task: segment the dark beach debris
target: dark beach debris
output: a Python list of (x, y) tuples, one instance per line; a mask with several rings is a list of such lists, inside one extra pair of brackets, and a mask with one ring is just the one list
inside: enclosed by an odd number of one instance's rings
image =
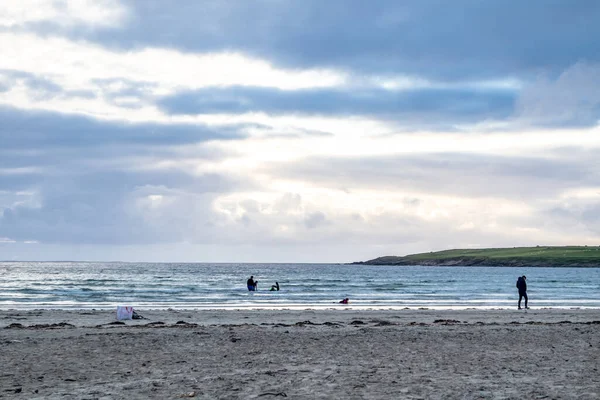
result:
[(375, 324), (375, 326), (387, 326), (396, 325), (398, 324), (389, 321), (383, 320), (373, 320), (370, 322)]
[(75, 328), (75, 325), (64, 322), (60, 322), (62, 323), (48, 324), (40, 324), (31, 326), (28, 328), (39, 329), (50, 329), (71, 328)]
[(264, 326), (271, 326), (275, 328), (282, 327), (300, 326), (311, 325), (317, 325), (334, 326), (338, 326), (342, 325), (340, 323), (327, 321), (323, 323), (313, 323), (312, 321), (306, 320), (308, 321), (304, 321), (298, 322), (292, 325), (293, 324), (279, 323), (262, 323), (259, 325)]
[(151, 322), (141, 325), (132, 325), (132, 328), (196, 328), (200, 325), (193, 323), (179, 320), (174, 324), (168, 326), (165, 322), (159, 321)]
[[(16, 340), (17, 339), (13, 340), (6, 340), (2, 342), (0, 342), (0, 344), (6, 344), (4, 345), (15, 344), (21, 343), (24, 341), (20, 340)], [(1, 375), (0, 375), (1, 378), (3, 376)]]
[(125, 323), (121, 321), (114, 321), (109, 323), (96, 325), (95, 328), (101, 328), (105, 327), (118, 326), (125, 325)]
[(71, 378), (67, 378), (63, 380), (66, 382), (76, 382), (76, 379)]
[(21, 329), (25, 328), (22, 324), (18, 323), (13, 323), (3, 328), (6, 329)]
[(358, 320), (352, 320), (354, 321), (350, 322), (350, 325), (364, 325), (365, 323), (364, 321)]
[(175, 323), (177, 324), (171, 326), (171, 327), (186, 328), (193, 328), (198, 327), (198, 324), (189, 322), (181, 321), (179, 321)]
[(314, 323), (309, 320), (305, 320), (307, 321), (298, 322), (294, 325), (298, 326), (315, 325)]
[(448, 325), (449, 324), (457, 324), (461, 323), (461, 322), (457, 320), (447, 319), (438, 319), (433, 321), (433, 323), (438, 324)]
[(263, 373), (270, 376), (274, 376), (277, 374), (284, 374), (288, 372), (289, 371), (285, 368), (279, 370), (273, 371), (275, 370), (268, 370)]
[(40, 324), (28, 326), (23, 326), (22, 324), (18, 323), (13, 323), (4, 328), (7, 329), (51, 329), (70, 328), (74, 328), (75, 326), (71, 324), (64, 322), (60, 322), (62, 323), (48, 324)]
[(141, 326), (151, 327), (156, 326), (165, 325), (165, 323), (161, 321), (154, 321), (156, 322), (151, 322), (144, 325)]
[(141, 315), (134, 310), (132, 314), (132, 319), (149, 319)]
[(268, 392), (260, 394), (259, 393), (258, 397), (267, 396), (276, 396), (287, 397), (287, 394), (284, 392)]

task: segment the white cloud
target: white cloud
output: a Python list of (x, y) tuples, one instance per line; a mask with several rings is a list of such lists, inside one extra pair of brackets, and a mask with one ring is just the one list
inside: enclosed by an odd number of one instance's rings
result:
[[(231, 152), (235, 157), (211, 161), (197, 168), (197, 172), (232, 171), (253, 171), (254, 178), (261, 179), (269, 163), (290, 163), (301, 162), (308, 157), (347, 157), (408, 156), (452, 153), (458, 154), (493, 155), (506, 157), (523, 155), (544, 159), (555, 159), (559, 157), (549, 151), (554, 149), (571, 146), (575, 143), (588, 149), (600, 149), (600, 127), (577, 130), (524, 132), (520, 134), (510, 133), (453, 133), (427, 132), (406, 134), (378, 135), (383, 131), (393, 132), (393, 127), (378, 122), (358, 119), (334, 120), (313, 119), (309, 118), (290, 121), (289, 118), (272, 118), (264, 122), (284, 131), (288, 129), (285, 124), (294, 124), (308, 129), (321, 122), (327, 124), (331, 136), (291, 137), (262, 137), (258, 135), (253, 138), (223, 142), (214, 142), (204, 145), (218, 150)], [(282, 182), (281, 190), (288, 190)], [(295, 181), (292, 185), (302, 184)]]
[(0, 26), (12, 28), (30, 23), (46, 22), (64, 27), (71, 27), (79, 25), (105, 27), (114, 27), (123, 23), (127, 15), (127, 9), (117, 0), (5, 0), (0, 5)]
[(87, 42), (75, 42), (64, 38), (56, 37), (43, 38), (32, 34), (0, 33), (0, 46), (2, 53), (0, 60), (0, 69), (17, 70), (30, 73), (50, 80), (67, 90), (98, 89), (97, 80), (109, 79), (128, 80), (140, 83), (151, 83), (164, 94), (179, 89), (195, 89), (212, 86), (235, 85), (246, 85), (268, 87), (290, 90), (306, 88), (335, 86), (344, 82), (344, 74), (329, 70), (287, 70), (274, 67), (266, 61), (236, 53), (223, 52), (201, 54), (187, 53), (161, 48), (150, 48), (128, 51), (112, 51)]
[[(150, 48), (128, 51), (116, 51), (107, 49), (95, 44), (58, 37), (41, 37), (34, 34), (2, 32), (0, 36), (0, 89), (0, 104), (23, 109), (52, 111), (62, 113), (87, 115), (94, 118), (136, 122), (185, 123), (211, 123), (211, 119), (228, 124), (238, 116), (170, 116), (158, 109), (154, 103), (157, 97), (182, 91), (217, 86), (245, 85), (290, 90), (324, 87), (334, 87), (344, 84), (347, 75), (339, 71), (306, 69), (302, 70), (276, 68), (266, 61), (236, 53), (225, 52), (196, 54), (160, 48)], [(29, 76), (57, 86), (61, 91), (47, 93), (45, 88), (31, 85)], [(83, 92), (91, 95), (83, 97), (75, 94)], [(251, 123), (252, 119), (240, 118)]]
[(0, 168), (0, 176), (15, 175), (27, 175), (40, 172), (42, 171), (42, 169), (37, 167), (20, 167), (18, 168)]
[[(510, 78), (485, 81), (439, 82), (413, 76), (355, 77), (334, 69), (288, 69), (275, 66), (267, 60), (232, 52), (194, 53), (151, 47), (127, 51), (105, 48), (97, 44), (60, 37), (43, 37), (21, 31), (30, 23), (45, 22), (68, 28), (78, 26), (117, 27), (128, 14), (118, 2), (86, 0), (67, 2), (29, 0), (0, 8), (0, 27), (17, 28), (14, 32), (0, 31), (0, 104), (23, 109), (36, 109), (85, 115), (98, 119), (169, 124), (181, 123), (217, 126), (250, 123), (260, 125), (246, 129), (247, 138), (182, 146), (181, 153), (157, 156), (156, 160), (111, 159), (115, 170), (169, 171), (198, 177), (214, 173), (240, 185), (222, 193), (196, 193), (192, 187), (140, 186), (124, 198), (126, 214), (136, 216), (142, 230), (158, 232), (161, 240), (194, 243), (232, 243), (269, 246), (279, 242), (320, 244), (353, 243), (351, 251), (376, 245), (418, 243), (405, 249), (423, 250), (472, 243), (511, 245), (535, 240), (541, 243), (588, 242), (595, 238), (574, 223), (565, 237), (559, 225), (545, 229), (538, 210), (560, 205), (566, 210), (581, 214), (599, 201), (598, 189), (588, 181), (580, 184), (593, 186), (563, 188), (552, 193), (557, 197), (546, 200), (540, 193), (524, 200), (518, 188), (532, 183), (516, 168), (504, 175), (484, 171), (473, 179), (450, 170), (442, 183), (451, 189), (436, 191), (436, 170), (418, 166), (402, 175), (389, 170), (390, 164), (366, 164), (379, 157), (413, 157), (459, 153), (484, 158), (488, 155), (563, 161), (569, 156), (551, 151), (561, 147), (600, 149), (600, 127), (559, 131), (487, 132), (476, 127), (467, 133), (429, 132), (402, 132), (396, 123), (371, 118), (282, 115), (256, 113), (170, 116), (155, 106), (156, 98), (181, 91), (210, 87), (239, 85), (293, 90), (365, 86), (397, 91), (423, 89), (521, 90), (523, 82)], [(598, 66), (577, 65), (555, 80), (541, 80), (526, 89), (520, 103), (521, 120), (561, 122), (575, 120), (591, 120), (600, 101)], [(325, 162), (316, 173), (285, 175), (284, 167), (298, 163), (307, 166), (315, 159), (352, 159), (357, 175), (348, 180), (349, 169), (328, 170)], [(36, 209), (44, 199), (37, 193), (20, 196), (0, 192), (0, 206)], [(13, 178), (39, 171), (34, 166), (20, 167), (0, 167), (0, 176)], [(58, 86), (55, 93), (30, 81), (30, 76)], [(505, 193), (483, 193), (492, 179)], [(469, 194), (467, 185), (481, 187), (477, 195)], [(14, 243), (9, 232), (0, 243)], [(74, 91), (91, 93), (89, 97), (72, 95)], [(320, 131), (325, 135), (304, 135), (308, 131)]]
[(389, 90), (398, 91), (407, 90), (430, 89), (459, 89), (482, 90), (499, 90), (516, 91), (522, 88), (523, 84), (521, 80), (514, 78), (510, 78), (491, 80), (485, 80), (463, 81), (452, 82), (434, 81), (420, 77), (401, 75), (394, 75), (396, 76), (378, 77), (372, 78), (368, 80), (368, 84), (383, 88)]
[(557, 79), (550, 79), (546, 77), (541, 77), (526, 87), (521, 94), (517, 106), (518, 117), (520, 123), (543, 125), (571, 125), (575, 124), (594, 125), (600, 123), (600, 64), (590, 64), (581, 62), (569, 67)]
[[(522, 83), (512, 79), (452, 83), (436, 82), (413, 76), (395, 75), (386, 77), (352, 76), (343, 71), (331, 69), (288, 69), (275, 67), (269, 61), (234, 52), (192, 53), (162, 48), (151, 47), (126, 51), (105, 48), (97, 44), (54, 36), (43, 37), (30, 33), (2, 32), (0, 36), (0, 81), (7, 89), (0, 93), (0, 103), (24, 109), (40, 109), (57, 112), (82, 114), (96, 118), (138, 122), (230, 124), (239, 122), (262, 123), (272, 120), (271, 116), (261, 113), (250, 113), (238, 115), (219, 114), (190, 116), (171, 116), (156, 107), (155, 99), (182, 91), (221, 86), (247, 86), (294, 90), (317, 88), (379, 87), (395, 91), (432, 88), (517, 89)], [(278, 119), (290, 121), (293, 128), (327, 130), (334, 125), (338, 130), (343, 125), (354, 124), (356, 117), (349, 123), (343, 123), (344, 119), (323, 117), (304, 118), (288, 115)], [(2, 70), (19, 71), (57, 86), (64, 91), (47, 96), (42, 88), (31, 87), (25, 77), (2, 77)], [(382, 134), (391, 133), (389, 129), (367, 129)], [(86, 92), (91, 95), (84, 98), (74, 93)], [(385, 122), (371, 122), (371, 125), (385, 126)]]

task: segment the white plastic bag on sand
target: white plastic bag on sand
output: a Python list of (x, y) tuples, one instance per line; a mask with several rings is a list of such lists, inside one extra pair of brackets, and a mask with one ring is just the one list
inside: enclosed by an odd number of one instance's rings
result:
[(131, 320), (133, 316), (133, 307), (131, 306), (117, 306), (117, 320)]

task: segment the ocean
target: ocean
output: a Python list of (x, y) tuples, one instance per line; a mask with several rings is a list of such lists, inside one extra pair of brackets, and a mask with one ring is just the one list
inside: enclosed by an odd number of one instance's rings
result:
[[(329, 264), (210, 264), (91, 262), (0, 262), (0, 309), (110, 309), (118, 305), (130, 305), (140, 309), (325, 309), (331, 308), (380, 309), (426, 308), (431, 309), (515, 309), (518, 297), (515, 285), (518, 276), (526, 274), (530, 308), (600, 308), (600, 268), (547, 268), (384, 266)], [(258, 292), (249, 292), (246, 288), (246, 279), (252, 275), (258, 282)], [(282, 288), (279, 292), (268, 291), (277, 280)], [(338, 303), (342, 298), (350, 298), (350, 304), (345, 306)]]

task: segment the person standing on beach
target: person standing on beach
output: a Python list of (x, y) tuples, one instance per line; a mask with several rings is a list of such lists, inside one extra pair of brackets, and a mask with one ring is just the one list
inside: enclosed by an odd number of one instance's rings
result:
[(516, 285), (517, 288), (519, 293), (518, 309), (520, 310), (521, 308), (521, 302), (524, 297), (525, 300), (525, 309), (528, 309), (528, 297), (526, 292), (527, 290), (526, 280), (526, 276), (524, 274), (523, 276), (518, 278)]

